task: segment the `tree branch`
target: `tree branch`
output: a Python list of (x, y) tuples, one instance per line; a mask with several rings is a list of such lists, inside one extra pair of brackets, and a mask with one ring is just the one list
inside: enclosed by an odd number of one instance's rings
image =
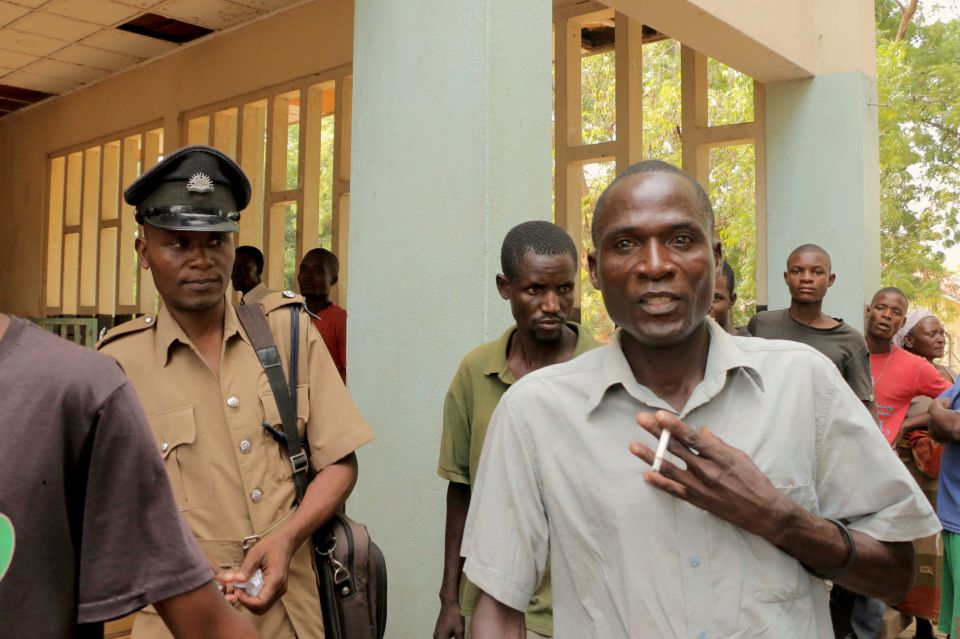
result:
[(900, 41), (905, 37), (906, 31), (917, 10), (918, 4), (918, 0), (909, 0), (908, 5), (905, 7), (897, 0), (896, 1), (901, 10), (901, 20), (895, 40), (896, 41)]

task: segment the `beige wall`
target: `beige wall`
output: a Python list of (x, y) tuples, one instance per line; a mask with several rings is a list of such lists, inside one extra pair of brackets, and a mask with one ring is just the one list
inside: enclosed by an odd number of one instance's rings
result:
[(873, 0), (718, 0), (607, 0), (606, 4), (681, 41), (688, 46), (739, 70), (765, 84), (818, 75), (856, 71), (875, 78), (875, 52)]
[(157, 61), (41, 105), (0, 119), (0, 219), (4, 220), (0, 238), (0, 311), (33, 317), (40, 312), (42, 297), (47, 158), (50, 153), (152, 122), (163, 122), (167, 151), (180, 145), (178, 118), (182, 112), (351, 63), (353, 40), (353, 2), (349, 0), (319, 0), (220, 36), (212, 40), (182, 49)]

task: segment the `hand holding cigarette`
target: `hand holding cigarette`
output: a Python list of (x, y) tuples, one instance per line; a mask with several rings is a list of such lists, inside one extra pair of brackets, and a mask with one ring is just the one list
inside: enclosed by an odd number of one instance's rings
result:
[[(658, 439), (657, 451), (639, 442), (631, 442), (630, 453), (652, 466), (643, 475), (646, 482), (656, 488), (685, 501), (754, 534), (766, 537), (775, 521), (771, 513), (785, 512), (796, 506), (791, 500), (776, 489), (769, 479), (744, 452), (726, 443), (706, 427), (693, 428), (668, 411), (661, 410), (654, 413), (642, 412), (635, 417), (639, 426)], [(674, 463), (664, 458), (667, 451), (682, 463)]]

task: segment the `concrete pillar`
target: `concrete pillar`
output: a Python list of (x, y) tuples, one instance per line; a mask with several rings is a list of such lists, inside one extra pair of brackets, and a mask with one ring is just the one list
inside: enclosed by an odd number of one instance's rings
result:
[(792, 249), (804, 243), (820, 244), (830, 254), (837, 280), (826, 297), (824, 308), (826, 312), (862, 330), (863, 305), (879, 287), (880, 245), (879, 158), (876, 81), (858, 70), (766, 85), (768, 296), (770, 310), (789, 306), (789, 295), (782, 277), (787, 256)]
[(551, 218), (551, 0), (357, 0), (355, 14), (353, 120), (351, 187), (348, 377), (351, 393), (376, 430), (378, 441), (360, 452), (360, 481), (350, 502), (350, 513), (365, 523), (386, 554), (390, 572), (389, 638), (430, 637), (439, 607), (437, 596), (441, 580), (446, 483), (436, 476), (443, 398), (461, 357), (473, 347), (498, 335), (511, 320), (508, 306), (495, 292), (494, 279), (499, 269), (499, 248), (506, 230), (523, 220)]

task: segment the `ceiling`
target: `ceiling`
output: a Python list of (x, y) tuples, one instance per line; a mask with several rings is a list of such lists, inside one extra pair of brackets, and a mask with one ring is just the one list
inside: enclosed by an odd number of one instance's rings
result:
[(35, 102), (73, 90), (183, 46), (174, 42), (116, 28), (147, 14), (155, 14), (212, 31), (206, 38), (212, 37), (219, 31), (237, 26), (295, 4), (300, 4), (303, 0), (0, 0), (0, 117)]

